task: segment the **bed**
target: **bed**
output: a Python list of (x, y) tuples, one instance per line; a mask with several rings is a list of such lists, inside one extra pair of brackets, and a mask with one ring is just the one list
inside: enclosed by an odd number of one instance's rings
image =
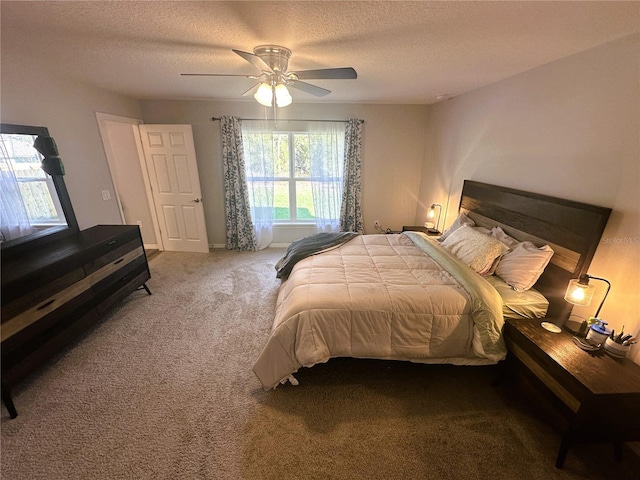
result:
[[(458, 219), (440, 239), (414, 231), (384, 235), (361, 235), (297, 262), (280, 288), (271, 334), (252, 369), (266, 390), (288, 381), (297, 383), (293, 374), (302, 367), (310, 367), (334, 357), (368, 358), (462, 365), (484, 365), (497, 363), (507, 355), (501, 332), (505, 317), (550, 317), (561, 325), (569, 316), (572, 307), (562, 299), (568, 281), (586, 272), (608, 220), (610, 209), (508, 188), (466, 180), (463, 185)], [(514, 251), (526, 244), (536, 257), (546, 256), (547, 260), (536, 275), (523, 277), (511, 268), (518, 265)]]

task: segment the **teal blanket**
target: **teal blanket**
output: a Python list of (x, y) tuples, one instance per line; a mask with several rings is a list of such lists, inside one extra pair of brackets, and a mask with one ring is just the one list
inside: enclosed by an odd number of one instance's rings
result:
[(502, 335), (502, 328), (504, 323), (502, 298), (491, 284), (465, 264), (442, 247), (436, 241), (431, 241), (421, 233), (408, 231), (402, 233), (410, 238), (418, 248), (441, 265), (445, 270), (457, 280), (470, 297), (473, 304), (472, 315), (475, 328), (486, 357), (496, 360), (501, 360), (506, 355), (506, 349)]

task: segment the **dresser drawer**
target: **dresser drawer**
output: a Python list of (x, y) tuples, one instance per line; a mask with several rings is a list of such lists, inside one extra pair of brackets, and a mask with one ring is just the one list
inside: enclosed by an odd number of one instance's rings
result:
[[(81, 233), (83, 245), (82, 256), (85, 265), (92, 265), (99, 261), (100, 258), (110, 257), (113, 259), (114, 252), (119, 252), (116, 256), (121, 255), (127, 248), (132, 249), (124, 246), (134, 241), (135, 246), (142, 246), (142, 242), (138, 226), (131, 226), (123, 225), (121, 226), (97, 226), (82, 232)], [(105, 260), (103, 264), (107, 263), (111, 260)]]
[[(14, 328), (11, 321), (5, 322), (2, 329), (2, 357), (4, 362), (7, 354), (16, 351), (20, 351), (27, 345), (37, 343), (35, 339), (40, 337), (45, 338), (51, 335), (53, 330), (66, 328), (66, 324), (72, 322), (75, 316), (81, 315), (90, 310), (94, 310), (93, 293), (88, 282), (85, 282), (86, 289), (66, 301), (60, 303), (55, 309), (52, 305), (39, 311), (38, 320), (21, 323), (18, 328)], [(11, 320), (17, 320), (24, 318), (19, 316)], [(10, 329), (6, 329), (4, 325), (9, 325)]]
[(118, 264), (129, 259), (140, 255), (144, 255), (144, 250), (140, 242), (139, 238), (124, 243), (120, 241), (112, 250), (100, 252), (100, 256), (85, 259), (85, 272), (91, 276), (97, 271), (111, 264), (113, 268), (117, 268)]
[(80, 255), (74, 255), (60, 261), (50, 264), (36, 272), (28, 272), (15, 278), (11, 281), (7, 281), (12, 272), (7, 269), (18, 268), (15, 264), (8, 265), (2, 264), (2, 322), (19, 314), (36, 304), (40, 304), (47, 299), (84, 278), (85, 274)]
[(150, 276), (145, 256), (142, 255), (123, 265), (123, 267), (105, 277), (99, 282), (93, 285), (92, 289), (95, 301), (96, 307), (99, 313), (105, 312), (148, 280)]
[(2, 349), (2, 382), (4, 386), (11, 386), (39, 367), (49, 358), (62, 350), (82, 333), (99, 318), (97, 311), (92, 306), (91, 302), (83, 304), (78, 304), (69, 311), (66, 318), (59, 318), (58, 322), (45, 331), (37, 334), (28, 339), (22, 339), (18, 342), (11, 344), (13, 337), (9, 340), (10, 344), (5, 347), (4, 342)]
[[(36, 323), (40, 324), (43, 319), (56, 310), (64, 311), (64, 306), (76, 299), (86, 292), (90, 292), (91, 284), (88, 277), (83, 277), (78, 281), (59, 291), (35, 304), (31, 303), (32, 306), (14, 315), (15, 310), (10, 304), (3, 310), (2, 327), (0, 332), (3, 348), (6, 340), (32, 325)], [(5, 316), (5, 310), (12, 313)]]

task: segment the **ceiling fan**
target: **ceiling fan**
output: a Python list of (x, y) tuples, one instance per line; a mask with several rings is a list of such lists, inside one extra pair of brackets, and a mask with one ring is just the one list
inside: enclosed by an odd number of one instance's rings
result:
[(266, 106), (272, 106), (274, 97), (278, 107), (283, 107), (288, 105), (292, 102), (292, 98), (288, 91), (287, 86), (300, 90), (318, 97), (322, 97), (329, 94), (330, 90), (302, 81), (316, 79), (357, 79), (357, 73), (354, 68), (350, 67), (307, 70), (292, 72), (288, 72), (288, 62), (292, 54), (290, 49), (276, 45), (262, 45), (254, 48), (253, 53), (233, 49), (232, 51), (259, 69), (261, 73), (256, 75), (225, 74), (187, 73), (180, 74), (184, 76), (239, 76), (258, 80), (257, 84), (242, 94), (242, 96), (253, 94), (255, 99), (260, 103)]

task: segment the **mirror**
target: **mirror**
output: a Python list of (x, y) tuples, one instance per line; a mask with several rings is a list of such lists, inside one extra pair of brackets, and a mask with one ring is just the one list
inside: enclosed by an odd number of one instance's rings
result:
[(6, 124), (0, 124), (0, 245), (3, 251), (11, 247), (34, 241), (46, 241), (46, 239), (76, 232), (78, 228), (75, 216), (63, 178), (64, 170), (54, 139), (50, 137), (46, 127), (40, 127)]

